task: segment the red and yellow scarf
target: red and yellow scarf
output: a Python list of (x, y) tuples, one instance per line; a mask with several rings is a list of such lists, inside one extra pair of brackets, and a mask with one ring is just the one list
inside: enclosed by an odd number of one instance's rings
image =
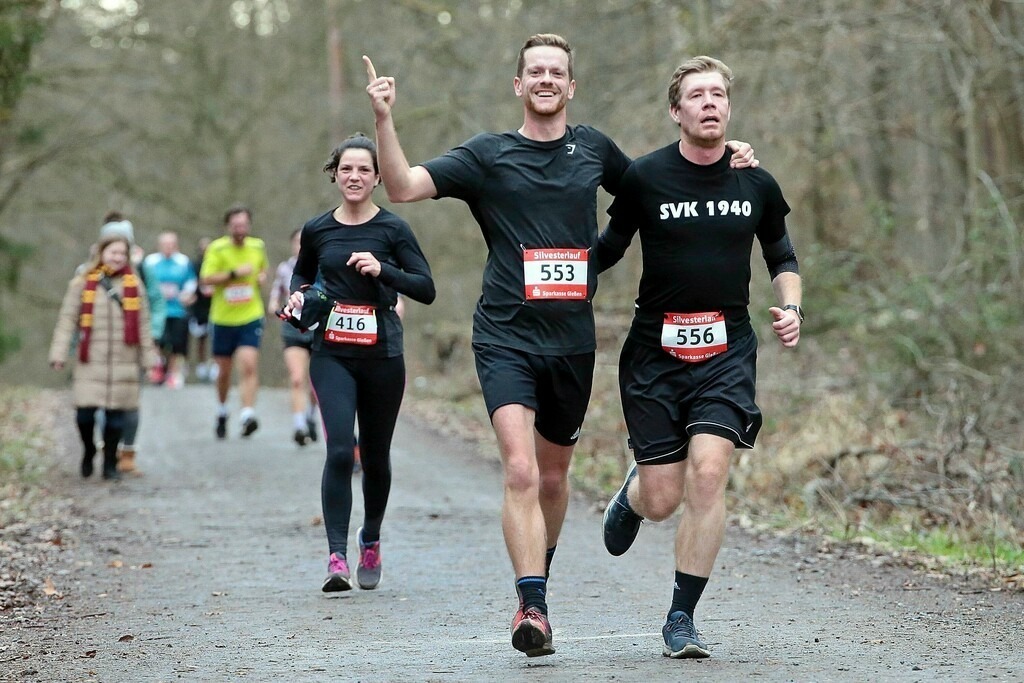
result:
[(79, 324), (80, 332), (78, 345), (80, 362), (87, 363), (89, 359), (89, 345), (93, 323), (93, 310), (98, 285), (104, 276), (122, 276), (123, 292), (120, 302), (124, 315), (124, 343), (131, 346), (140, 344), (139, 327), (139, 304), (138, 280), (128, 265), (116, 272), (105, 266), (100, 265), (87, 274), (81, 297)]

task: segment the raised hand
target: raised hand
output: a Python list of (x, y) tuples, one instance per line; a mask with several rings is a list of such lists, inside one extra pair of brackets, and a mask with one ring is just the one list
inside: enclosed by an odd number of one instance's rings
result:
[(396, 96), (395, 79), (391, 77), (378, 77), (369, 56), (363, 55), (362, 58), (367, 71), (368, 83), (366, 91), (371, 100), (372, 107), (376, 117), (380, 119), (388, 116), (395, 104)]

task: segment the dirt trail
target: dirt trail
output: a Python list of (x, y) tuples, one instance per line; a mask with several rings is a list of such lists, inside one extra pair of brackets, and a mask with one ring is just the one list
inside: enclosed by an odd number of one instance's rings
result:
[[(47, 608), (37, 623), (11, 626), (1, 635), (0, 679), (16, 681), (349, 681), (493, 681), (522, 677), (545, 681), (600, 680), (843, 681), (1024, 680), (1024, 598), (919, 575), (880, 562), (817, 552), (813, 542), (759, 538), (732, 527), (696, 619), (714, 653), (709, 661), (674, 661), (661, 657), (660, 628), (670, 596), (672, 526), (645, 525), (634, 548), (621, 559), (608, 556), (600, 541), (600, 515), (588, 502), (574, 499), (554, 564), (549, 597), (557, 651), (553, 656), (530, 660), (510, 648), (508, 626), (514, 606), (512, 579), (499, 528), (501, 478), (493, 458), (472, 446), (442, 437), (407, 419), (400, 424), (394, 450), (394, 487), (383, 534), (384, 579), (378, 591), (326, 595), (319, 591), (327, 554), (318, 501), (323, 442), (300, 449), (290, 442), (285, 392), (265, 389), (260, 396), (261, 429), (250, 440), (239, 439), (234, 422), (227, 441), (217, 442), (212, 435), (213, 389), (191, 385), (182, 391), (144, 390), (140, 464), (146, 474), (114, 485), (76, 478), (72, 456), (62, 483), (90, 521), (66, 541), (65, 564), (52, 578), (63, 598)], [(352, 533), (362, 516), (358, 491)]]

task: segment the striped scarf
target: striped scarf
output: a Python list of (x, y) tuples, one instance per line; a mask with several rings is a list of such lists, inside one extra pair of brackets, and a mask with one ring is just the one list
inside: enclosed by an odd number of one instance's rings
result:
[(128, 265), (118, 271), (114, 271), (101, 264), (86, 275), (85, 285), (82, 292), (79, 322), (80, 333), (79, 340), (79, 361), (86, 364), (89, 360), (89, 346), (94, 319), (93, 312), (97, 288), (103, 277), (122, 276), (123, 294), (120, 298), (112, 290), (109, 295), (122, 306), (124, 317), (124, 341), (126, 345), (131, 346), (140, 344), (139, 327), (139, 304), (138, 280)]

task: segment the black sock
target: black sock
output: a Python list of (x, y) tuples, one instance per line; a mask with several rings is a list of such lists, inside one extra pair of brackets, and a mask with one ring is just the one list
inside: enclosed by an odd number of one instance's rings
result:
[(516, 589), (524, 608), (534, 607), (543, 614), (547, 615), (547, 607), (545, 598), (546, 592), (546, 578), (538, 576), (528, 576), (520, 578), (516, 582)]
[(708, 577), (700, 577), (676, 571), (672, 603), (669, 613), (683, 611), (692, 619), (697, 604), (708, 581)]
[(368, 530), (367, 526), (363, 526), (359, 541), (360, 540), (364, 546), (380, 541), (380, 534), (379, 529), (376, 531)]
[(549, 578), (550, 572), (551, 563), (557, 547), (557, 544), (547, 549), (546, 553), (545, 566), (545, 579)]

